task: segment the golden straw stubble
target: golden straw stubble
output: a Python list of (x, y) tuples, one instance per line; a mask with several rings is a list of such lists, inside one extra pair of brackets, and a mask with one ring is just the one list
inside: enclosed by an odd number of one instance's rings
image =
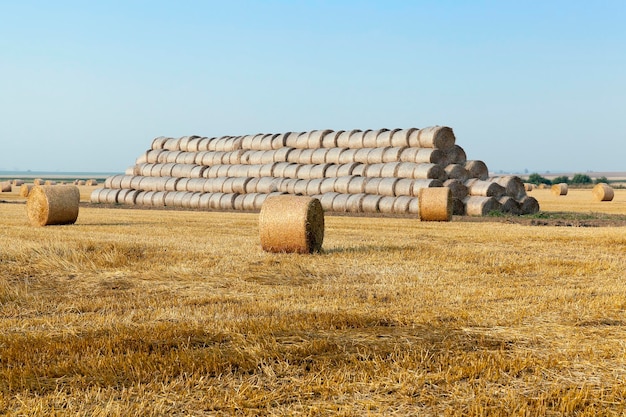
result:
[(302, 196), (283, 195), (267, 198), (261, 208), (259, 219), (259, 226), (261, 246), (264, 251), (278, 253), (282, 252), (307, 254), (321, 251), (324, 235), (324, 211), (320, 202), (317, 198), (306, 197)]
[(72, 224), (76, 222), (79, 210), (80, 193), (78, 187), (71, 185), (59, 185), (57, 186), (36, 186), (32, 188), (28, 196), (26, 207), (28, 217), (31, 224), (38, 226), (55, 225)]

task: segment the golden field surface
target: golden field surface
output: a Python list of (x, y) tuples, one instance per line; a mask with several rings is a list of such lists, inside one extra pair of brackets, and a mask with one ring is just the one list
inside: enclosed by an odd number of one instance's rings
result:
[[(17, 197), (2, 195), (0, 208), (0, 415), (164, 416), (261, 415), (448, 415), (452, 416), (623, 415), (626, 411), (626, 228), (531, 226), (494, 218), (472, 223), (460, 217), (449, 223), (428, 223), (409, 218), (327, 216), (323, 253), (312, 255), (271, 254), (260, 251), (257, 214), (118, 208), (84, 205), (74, 226), (29, 227), (24, 206)], [(614, 202), (594, 203), (587, 188), (558, 198), (546, 190), (531, 191), (543, 208), (537, 220), (560, 212), (624, 221), (626, 217), (626, 190), (617, 190)]]

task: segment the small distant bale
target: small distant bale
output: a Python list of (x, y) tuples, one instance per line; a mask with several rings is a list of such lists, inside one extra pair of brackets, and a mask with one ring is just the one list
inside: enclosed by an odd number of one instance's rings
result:
[(78, 216), (79, 210), (80, 193), (77, 187), (72, 185), (65, 185), (61, 186), (36, 186), (30, 191), (26, 205), (27, 214), (31, 224), (38, 226), (72, 224), (76, 222)]
[(612, 187), (605, 183), (599, 183), (592, 189), (592, 193), (596, 200), (601, 201), (612, 201), (614, 197), (614, 191)]
[(12, 190), (12, 186), (10, 181), (5, 181), (1, 183), (0, 184), (0, 191), (3, 192), (11, 192)]
[(451, 221), (453, 209), (452, 200), (452, 194), (450, 188), (446, 187), (437, 187), (435, 188), (421, 188), (418, 194), (419, 208), (419, 217), (421, 221)]
[(20, 196), (26, 198), (27, 198), (31, 190), (34, 186), (35, 185), (27, 184), (22, 184), (20, 187)]
[(547, 188), (547, 185), (543, 183), (541, 183), (540, 185), (539, 183), (538, 189), (542, 189), (542, 190)]
[(95, 179), (87, 179), (85, 183), (86, 186), (96, 186), (98, 185), (98, 181)]
[(261, 245), (264, 251), (276, 253), (282, 252), (307, 254), (320, 251), (322, 246), (324, 234), (324, 211), (320, 202), (317, 198), (303, 197), (287, 195), (281, 195), (267, 198), (262, 205), (259, 217), (259, 225)]
[(558, 183), (560, 184), (556, 184), (552, 185), (551, 190), (552, 194), (559, 196), (564, 196), (568, 194), (568, 185), (565, 183)]
[(57, 185), (56, 181), (50, 180), (46, 180), (44, 184), (44, 185), (49, 186)]
[(525, 191), (529, 192), (533, 190), (535, 187), (535, 185), (534, 184), (525, 182), (524, 185), (524, 187)]
[(12, 185), (15, 186), (20, 186), (24, 184), (26, 182), (23, 180), (19, 179), (15, 179), (12, 181)]
[(84, 180), (78, 180), (76, 185), (80, 186), (84, 186), (86, 183), (86, 181)]
[(44, 185), (44, 180), (40, 178), (37, 178), (33, 180), (33, 184), (36, 185)]

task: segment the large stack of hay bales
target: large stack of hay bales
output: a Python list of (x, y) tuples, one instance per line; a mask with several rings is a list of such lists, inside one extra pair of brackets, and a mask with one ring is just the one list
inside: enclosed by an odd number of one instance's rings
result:
[(232, 210), (259, 210), (268, 196), (286, 194), (318, 197), (325, 211), (359, 213), (418, 213), (420, 189), (446, 187), (450, 189), (454, 214), (484, 215), (494, 210), (520, 214), (536, 212), (539, 208), (537, 200), (526, 195), (523, 182), (517, 177), (490, 177), (485, 163), (478, 160), (468, 160), (465, 151), (457, 144), (453, 131), (449, 127), (436, 126), (424, 128), (335, 131), (329, 130), (236, 136), (211, 137), (189, 136), (178, 138), (158, 137), (125, 173), (107, 178), (103, 188), (95, 189), (91, 196), (91, 202), (137, 205)]

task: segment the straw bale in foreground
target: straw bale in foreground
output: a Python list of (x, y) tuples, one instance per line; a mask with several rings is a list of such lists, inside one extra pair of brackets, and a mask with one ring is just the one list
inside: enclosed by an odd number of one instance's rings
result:
[(72, 224), (76, 222), (79, 210), (80, 193), (78, 188), (73, 185), (64, 185), (60, 186), (36, 186), (30, 191), (26, 205), (27, 214), (31, 224), (39, 226), (68, 224)]
[(562, 196), (567, 195), (568, 191), (568, 185), (565, 183), (560, 183), (558, 184), (553, 184), (551, 188), (552, 195), (553, 194), (558, 196)]
[(452, 217), (452, 194), (450, 188), (446, 187), (438, 187), (436, 188), (421, 188), (418, 194), (419, 206), (419, 218), (423, 221), (450, 221)]
[(319, 200), (315, 198), (282, 195), (268, 198), (263, 203), (259, 217), (259, 225), (261, 245), (263, 250), (271, 252), (308, 253), (319, 252), (322, 246), (324, 234), (324, 211)]
[(614, 197), (614, 191), (612, 187), (605, 183), (599, 183), (593, 188), (592, 193), (596, 200), (601, 201), (612, 201)]
[(519, 201), (521, 213), (524, 214), (534, 214), (540, 211), (540, 206), (536, 198), (529, 196), (527, 196)]

